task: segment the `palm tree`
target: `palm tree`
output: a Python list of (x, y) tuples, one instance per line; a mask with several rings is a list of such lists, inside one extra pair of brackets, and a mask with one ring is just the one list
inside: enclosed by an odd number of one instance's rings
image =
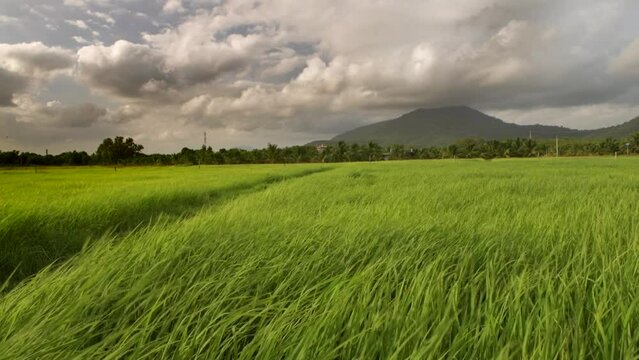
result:
[(454, 158), (455, 158), (458, 152), (458, 146), (454, 144), (453, 144), (449, 146), (448, 149), (449, 154)]
[(280, 150), (277, 145), (269, 143), (266, 150), (267, 154), (267, 157), (270, 163), (275, 163), (279, 160)]
[(639, 153), (639, 132), (636, 133), (631, 136), (631, 145), (632, 149), (631, 151), (635, 153)]
[(345, 159), (346, 154), (348, 150), (348, 147), (344, 141), (339, 141), (337, 145), (334, 149), (334, 161), (339, 162), (343, 162)]
[(380, 145), (372, 141), (368, 143), (367, 149), (369, 161), (376, 161), (380, 159), (382, 153), (382, 149)]

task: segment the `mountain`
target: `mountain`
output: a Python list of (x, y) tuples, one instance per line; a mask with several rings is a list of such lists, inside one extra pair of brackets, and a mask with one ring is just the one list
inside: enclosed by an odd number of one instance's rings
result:
[(639, 131), (639, 118), (617, 126), (594, 130), (577, 130), (557, 126), (535, 125), (520, 125), (506, 122), (466, 106), (455, 106), (430, 109), (418, 109), (392, 120), (384, 121), (357, 128), (336, 136), (330, 140), (324, 142), (318, 141), (311, 144), (326, 143), (335, 143), (341, 141), (349, 143), (367, 143), (371, 140), (382, 145), (401, 144), (420, 146), (445, 146), (464, 138), (500, 139), (517, 138), (526, 138), (532, 135), (534, 139), (567, 138), (581, 138), (596, 139), (609, 137), (622, 138)]
[(593, 130), (585, 130), (579, 132), (581, 138), (592, 139), (619, 138), (624, 138), (637, 132), (639, 132), (639, 117), (638, 117), (630, 121), (615, 126)]

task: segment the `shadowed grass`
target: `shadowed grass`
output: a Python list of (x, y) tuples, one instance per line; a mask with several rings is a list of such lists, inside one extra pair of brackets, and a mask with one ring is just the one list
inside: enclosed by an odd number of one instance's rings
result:
[(262, 189), (268, 185), (291, 178), (308, 175), (328, 168), (301, 166), (261, 166), (253, 167), (242, 166), (226, 168), (214, 167), (194, 168), (121, 168), (116, 172), (106, 168), (94, 168), (67, 170), (49, 169), (36, 174), (23, 171), (6, 171), (1, 174), (5, 192), (0, 205), (0, 281), (4, 281), (12, 274), (13, 283), (32, 275), (45, 266), (65, 259), (77, 252), (89, 241), (106, 233), (115, 235), (127, 232), (161, 218), (176, 219), (193, 215), (202, 207), (220, 203), (243, 193)]

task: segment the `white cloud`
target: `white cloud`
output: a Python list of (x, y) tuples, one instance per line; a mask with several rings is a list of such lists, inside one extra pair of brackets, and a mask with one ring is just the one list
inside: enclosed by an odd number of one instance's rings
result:
[(110, 15), (106, 13), (88, 10), (87, 13), (88, 14), (93, 17), (97, 18), (110, 25), (112, 25), (116, 22), (114, 18)]
[(185, 8), (183, 7), (182, 0), (167, 0), (163, 8), (163, 12), (171, 14), (172, 13), (180, 13), (185, 11)]
[(63, 4), (67, 6), (80, 7), (85, 7), (86, 5), (85, 1), (83, 0), (64, 0)]
[(67, 20), (64, 22), (72, 26), (76, 27), (80, 29), (87, 30), (89, 29), (88, 25), (82, 20)]
[(258, 58), (274, 43), (272, 39), (264, 34), (249, 33), (243, 34), (232, 33), (217, 39), (215, 24), (209, 24), (210, 16), (204, 15), (194, 18), (175, 29), (170, 29), (158, 34), (144, 36), (145, 43), (137, 44), (121, 40), (110, 46), (98, 45), (87, 46), (79, 50), (78, 55), (79, 73), (83, 79), (92, 85), (122, 97), (145, 97), (159, 95), (166, 96), (168, 91), (185, 90), (203, 84), (209, 84), (226, 74), (239, 75), (253, 62), (257, 62)]
[(637, 38), (624, 49), (619, 56), (614, 59), (610, 65), (609, 69), (614, 73), (618, 74), (639, 75), (639, 38)]
[(58, 47), (49, 47), (39, 42), (33, 43), (5, 44), (0, 44), (0, 66), (10, 71), (18, 73), (22, 75), (39, 78), (51, 75), (56, 72), (66, 70), (72, 67), (75, 61), (75, 55), (69, 50)]
[(90, 42), (84, 38), (80, 36), (72, 36), (73, 40), (79, 44), (84, 44), (82, 45), (89, 44), (90, 44)]
[(0, 25), (15, 24), (19, 23), (19, 19), (15, 17), (8, 16), (0, 14)]

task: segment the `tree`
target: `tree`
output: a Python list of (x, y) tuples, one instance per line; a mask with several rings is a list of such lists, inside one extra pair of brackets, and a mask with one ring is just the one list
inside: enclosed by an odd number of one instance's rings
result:
[(198, 156), (196, 151), (185, 147), (184, 148), (183, 147), (178, 155), (178, 163), (186, 165), (194, 165), (198, 163)]
[(454, 158), (457, 156), (458, 150), (458, 146), (454, 144), (453, 144), (449, 146), (448, 146), (447, 150), (451, 157)]
[(601, 148), (604, 153), (613, 154), (620, 151), (620, 147), (618, 141), (612, 138), (607, 138), (600, 144)]
[(346, 158), (348, 150), (348, 145), (343, 141), (339, 141), (336, 147), (333, 148), (333, 161), (338, 162), (342, 162), (346, 160)]
[(142, 145), (136, 144), (132, 138), (126, 138), (126, 140), (121, 136), (117, 136), (113, 139), (109, 138), (104, 139), (96, 151), (95, 156), (98, 162), (104, 164), (116, 164), (122, 161), (130, 159), (141, 154), (141, 152), (144, 148)]
[(377, 161), (381, 159), (383, 153), (383, 149), (380, 145), (372, 141), (368, 143), (367, 151), (368, 153), (368, 160), (371, 161)]
[(402, 144), (395, 144), (391, 146), (390, 151), (391, 159), (397, 160), (401, 160), (404, 159), (405, 155), (405, 146)]
[(277, 145), (269, 143), (266, 150), (267, 156), (268, 159), (270, 163), (276, 163), (280, 158), (280, 150)]
[(630, 140), (631, 147), (631, 151), (635, 153), (639, 153), (639, 131), (631, 136), (631, 142)]

